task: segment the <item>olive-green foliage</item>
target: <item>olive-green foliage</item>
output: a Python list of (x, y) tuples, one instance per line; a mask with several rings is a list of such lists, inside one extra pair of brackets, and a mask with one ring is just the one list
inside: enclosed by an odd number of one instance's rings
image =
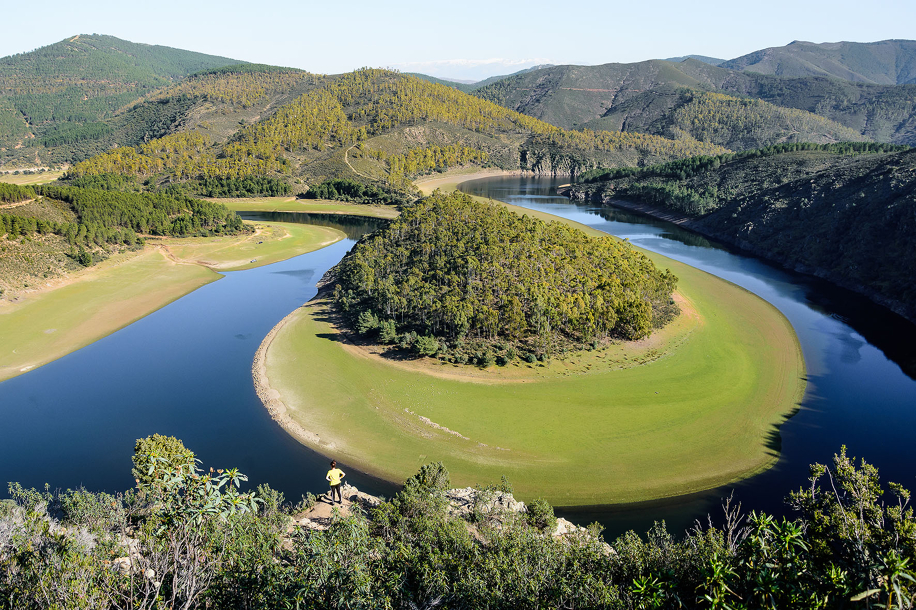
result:
[(605, 168), (597, 168), (578, 176), (577, 183), (592, 183), (630, 177), (652, 177), (675, 178), (682, 180), (704, 172), (717, 169), (724, 163), (739, 159), (750, 159), (773, 156), (802, 151), (817, 151), (845, 155), (893, 152), (900, 152), (908, 150), (910, 146), (879, 143), (847, 142), (824, 144), (803, 142), (772, 145), (762, 148), (734, 153), (729, 153), (713, 156), (696, 156), (647, 167)]
[[(183, 236), (233, 234), (248, 230), (239, 217), (223, 205), (191, 198), (177, 192), (142, 193), (51, 185), (42, 185), (28, 190), (34, 196), (40, 195), (45, 198), (27, 206), (12, 208), (0, 215), (0, 239), (30, 239), (35, 236), (56, 235), (63, 237), (69, 245), (68, 256), (85, 267), (105, 258), (112, 247), (135, 247), (144, 243), (138, 234), (149, 233), (157, 235)], [(76, 180), (96, 187), (111, 188), (130, 188), (136, 185), (133, 180), (117, 175), (101, 174)], [(40, 204), (48, 209), (33, 207)]]
[[(42, 145), (51, 146), (101, 137), (107, 128), (98, 122), (153, 91), (170, 83), (172, 79), (183, 77), (201, 70), (237, 63), (235, 60), (159, 46), (132, 43), (109, 36), (81, 35), (29, 52), (0, 59), (0, 140), (5, 146), (24, 135), (21, 125), (36, 132)], [(10, 115), (4, 108), (12, 108), (18, 116)]]
[[(428, 335), (457, 344), (467, 338), (494, 342), (523, 343), (542, 352), (567, 341), (578, 344), (613, 335), (629, 339), (643, 337), (677, 313), (669, 301), (677, 279), (668, 271), (659, 271), (646, 257), (613, 238), (592, 238), (561, 223), (547, 223), (491, 203), (481, 203), (460, 192), (445, 195), (438, 192), (411, 207), (387, 227), (359, 242), (337, 267), (336, 301), (365, 335), (387, 321), (413, 336), (398, 340), (414, 347), (418, 335)], [(493, 364), (493, 354), (486, 347), (476, 358), (479, 364)], [(420, 350), (429, 354), (433, 346), (425, 339)]]
[(408, 182), (408, 178), (434, 171), (443, 171), (451, 167), (473, 163), (484, 165), (489, 158), (486, 152), (465, 146), (457, 145), (451, 145), (443, 147), (432, 146), (416, 149), (412, 149), (401, 155), (394, 155), (387, 158), (389, 169), (389, 183), (393, 185), (403, 185)]
[(134, 177), (108, 173), (103, 173), (83, 176), (75, 179), (70, 182), (73, 187), (102, 190), (117, 191), (139, 190), (139, 186)]
[[(643, 538), (630, 531), (606, 547), (597, 526), (558, 538), (528, 523), (528, 514), (489, 510), (465, 518), (449, 516), (448, 473), (440, 463), (425, 465), (393, 498), (364, 513), (354, 506), (350, 517), (335, 517), (325, 532), (297, 528), (287, 535), (288, 518), (282, 495), (262, 485), (255, 494), (242, 494), (237, 487), (246, 479), (235, 470), (207, 472), (154, 459), (152, 479), (124, 495), (95, 494), (84, 490), (50, 493), (9, 485), (13, 503), (0, 505), (0, 607), (4, 610), (50, 608), (407, 608), (432, 607), (480, 609), (553, 608), (819, 609), (838, 608), (912, 608), (916, 586), (916, 522), (907, 491), (894, 483), (884, 490), (873, 467), (847, 456), (844, 448), (829, 467), (814, 464), (810, 484), (791, 495), (792, 520), (742, 510), (727, 500), (721, 526), (713, 518), (676, 538), (659, 522)], [(109, 562), (123, 556), (125, 573)], [(137, 552), (128, 555), (127, 540)]]
[(792, 268), (808, 269), (829, 280), (866, 293), (911, 319), (916, 319), (916, 287), (911, 280), (916, 270), (916, 242), (911, 238), (916, 227), (916, 151), (890, 145), (854, 143), (823, 146), (807, 145), (787, 145), (734, 156), (687, 159), (653, 168), (641, 169), (624, 177), (618, 171), (610, 171), (611, 181), (582, 186), (587, 197), (637, 199), (693, 217), (691, 227), (715, 238), (744, 247)]
[(172, 469), (194, 466), (195, 462), (195, 456), (193, 452), (185, 447), (181, 440), (174, 437), (154, 434), (148, 437), (137, 439), (134, 450), (132, 476), (140, 483), (147, 484), (152, 481), (156, 467), (163, 464)]
[(527, 505), (526, 519), (530, 525), (540, 530), (547, 530), (552, 531), (556, 524), (553, 507), (543, 499), (538, 498)]
[[(781, 141), (791, 141), (800, 130), (804, 140), (815, 139), (822, 142), (843, 138), (840, 124), (874, 141), (914, 144), (913, 118), (916, 113), (916, 84), (903, 84), (890, 86), (851, 82), (819, 76), (788, 78), (732, 70), (690, 59), (679, 63), (657, 60), (626, 64), (614, 63), (595, 66), (554, 66), (514, 75), (475, 90), (473, 94), (568, 129), (594, 126), (599, 129), (647, 132), (677, 138), (677, 129), (691, 133), (690, 110), (676, 122), (670, 115), (690, 100), (681, 96), (685, 86), (701, 97), (708, 91), (726, 94), (734, 100), (713, 104), (718, 115), (696, 116), (707, 127), (713, 127), (713, 136), (736, 137), (733, 144), (743, 148)], [(815, 117), (784, 112), (777, 108), (750, 105), (743, 107), (738, 97), (756, 98), (785, 109), (794, 109), (819, 115), (834, 123), (820, 124)], [(756, 116), (766, 117), (767, 121), (748, 131)], [(745, 120), (744, 127), (728, 125), (731, 119)]]
[(0, 203), (14, 203), (35, 198), (37, 193), (30, 187), (0, 182)]
[(235, 64), (198, 72), (178, 84), (158, 92), (152, 99), (160, 99), (179, 96), (184, 96), (229, 104), (243, 108), (248, 108), (272, 95), (288, 93), (304, 81), (313, 81), (317, 78), (307, 72), (293, 68), (285, 68), (260, 64)]
[(205, 178), (200, 181), (197, 189), (200, 194), (209, 197), (231, 197), (235, 198), (252, 197), (267, 197), (284, 196), (290, 194), (291, 188), (289, 184), (278, 179), (270, 177), (247, 176), (238, 178), (220, 177)]
[(68, 203), (78, 217), (81, 225), (98, 225), (108, 228), (125, 228), (141, 233), (150, 233), (158, 235), (184, 236), (214, 233), (234, 233), (243, 229), (243, 224), (239, 217), (221, 204), (191, 198), (179, 193), (167, 191), (152, 193), (119, 192), (50, 185), (35, 187), (40, 195)]
[[(133, 147), (123, 146), (73, 165), (69, 177), (110, 172), (146, 178), (167, 175), (172, 182), (217, 177), (273, 176), (286, 177), (315, 171), (316, 157), (328, 155), (394, 129), (436, 122), (479, 134), (519, 139), (531, 137), (526, 147), (531, 159), (547, 148), (555, 155), (576, 156), (576, 168), (595, 166), (589, 159), (597, 153), (616, 159), (655, 160), (724, 152), (724, 148), (691, 140), (675, 141), (653, 135), (588, 131), (570, 132), (442, 85), (385, 70), (363, 69), (336, 77), (307, 77), (313, 88), (256, 123), (243, 126), (226, 144), (215, 144), (195, 132), (179, 132)], [(423, 172), (471, 162), (485, 164), (491, 156), (486, 152), (460, 143), (429, 144), (387, 156), (390, 184), (403, 189), (406, 179)], [(194, 79), (179, 87), (183, 92), (167, 99), (204, 95), (211, 89), (222, 87), (234, 91), (227, 99), (244, 98), (250, 86), (258, 91), (250, 73), (240, 75), (238, 82), (226, 83), (226, 72), (211, 77), (206, 86)], [(518, 154), (513, 147), (511, 156), (516, 169)], [(506, 152), (507, 143), (496, 146)], [(297, 73), (289, 78), (306, 78)], [(281, 73), (266, 72), (272, 78)]]
[(339, 200), (364, 204), (387, 205), (403, 205), (409, 202), (405, 195), (388, 187), (382, 187), (371, 184), (365, 184), (351, 180), (343, 179), (328, 180), (312, 186), (301, 197), (309, 199), (318, 199)]

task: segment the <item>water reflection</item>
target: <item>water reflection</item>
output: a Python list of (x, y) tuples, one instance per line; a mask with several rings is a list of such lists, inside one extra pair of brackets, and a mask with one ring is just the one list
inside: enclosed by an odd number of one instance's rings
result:
[(292, 212), (238, 212), (239, 216), (246, 220), (268, 222), (283, 222), (315, 225), (333, 228), (341, 231), (351, 240), (358, 240), (361, 236), (372, 232), (386, 225), (390, 220), (363, 216), (340, 214)]

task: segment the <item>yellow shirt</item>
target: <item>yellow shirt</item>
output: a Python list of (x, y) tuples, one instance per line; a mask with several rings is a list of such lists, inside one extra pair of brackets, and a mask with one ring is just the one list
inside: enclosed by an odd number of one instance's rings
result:
[(337, 468), (335, 468), (327, 472), (326, 479), (330, 481), (330, 484), (333, 486), (339, 485), (344, 474), (343, 471)]

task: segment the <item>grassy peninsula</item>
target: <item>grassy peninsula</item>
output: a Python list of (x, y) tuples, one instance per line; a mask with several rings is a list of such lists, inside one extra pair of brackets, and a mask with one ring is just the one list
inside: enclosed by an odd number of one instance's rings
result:
[(264, 342), (254, 369), (265, 402), (289, 432), (318, 451), (331, 452), (366, 471), (395, 481), (429, 460), (447, 459), (456, 482), (467, 485), (508, 475), (526, 496), (542, 496), (560, 505), (625, 502), (686, 493), (734, 480), (766, 468), (775, 461), (777, 427), (794, 410), (804, 388), (802, 356), (790, 325), (772, 306), (734, 285), (657, 255), (645, 254), (658, 269), (668, 269), (678, 277), (678, 297), (684, 314), (643, 341), (614, 343), (564, 359), (530, 363), (517, 358), (507, 365), (483, 368), (426, 359), (417, 363), (382, 358), (370, 347), (349, 342), (329, 301), (315, 301), (291, 314)]

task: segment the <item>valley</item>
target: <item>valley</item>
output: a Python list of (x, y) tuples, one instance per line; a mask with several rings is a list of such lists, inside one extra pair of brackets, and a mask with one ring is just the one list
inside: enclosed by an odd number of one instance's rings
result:
[[(907, 489), (913, 475), (916, 380), (916, 248), (916, 42), (894, 38), (875, 42), (793, 43), (730, 54), (707, 46), (590, 57), (594, 65), (568, 65), (539, 51), (558, 39), (575, 52), (589, 41), (558, 29), (529, 49), (503, 24), (501, 35), (531, 59), (501, 58), (482, 21), (466, 26), (454, 60), (415, 55), (426, 29), (408, 32), (380, 19), (371, 35), (402, 31), (357, 64), (340, 59), (371, 44), (358, 26), (329, 55), (315, 5), (307, 18), (271, 25), (271, 44), (257, 46), (260, 14), (247, 14), (245, 37), (197, 38), (199, 52), (84, 33), (0, 61), (0, 478), (11, 483), (0, 499), (0, 608), (165, 607), (607, 608), (913, 607), (916, 528)], [(346, 472), (343, 503), (334, 505), (323, 476), (331, 460)], [(161, 40), (176, 41), (198, 7), (186, 6)], [(614, 28), (631, 29), (622, 7), (615, 7)], [(471, 83), (461, 70), (491, 75)]]

